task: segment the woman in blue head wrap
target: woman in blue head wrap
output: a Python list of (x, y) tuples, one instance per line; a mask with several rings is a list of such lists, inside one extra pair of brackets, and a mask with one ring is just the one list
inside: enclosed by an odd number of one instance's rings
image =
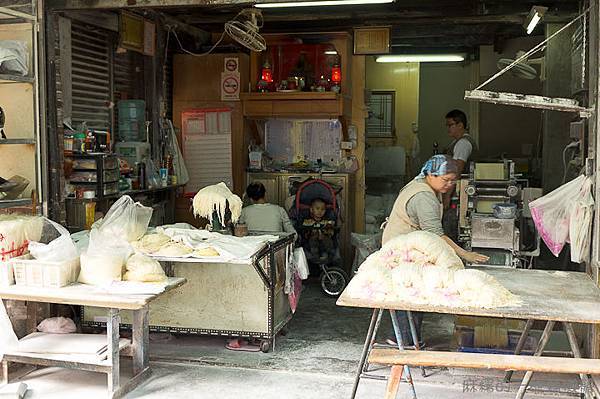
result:
[[(420, 230), (427, 231), (439, 236), (450, 245), (458, 256), (470, 263), (481, 263), (487, 261), (488, 257), (477, 253), (464, 250), (445, 235), (442, 225), (443, 206), (442, 201), (442, 194), (452, 191), (456, 182), (459, 177), (458, 166), (455, 160), (446, 155), (434, 155), (423, 166), (418, 176), (405, 186), (400, 192), (395, 202), (392, 210), (386, 222), (382, 239), (383, 244), (397, 236)], [(406, 314), (401, 311), (398, 315), (404, 343), (410, 345), (414, 345)], [(423, 314), (419, 312), (413, 312), (413, 317), (417, 333), (417, 339), (420, 340), (420, 333)], [(389, 344), (394, 344), (393, 339), (388, 340)]]
[(459, 176), (458, 171), (458, 165), (455, 160), (446, 155), (433, 155), (423, 166), (419, 175), (401, 190), (386, 223), (382, 240), (383, 244), (396, 236), (419, 230), (429, 231), (441, 237), (452, 247), (458, 256), (470, 263), (481, 263), (487, 261), (488, 257), (477, 253), (464, 250), (444, 234), (442, 223), (443, 206), (441, 200), (442, 194), (452, 191)]

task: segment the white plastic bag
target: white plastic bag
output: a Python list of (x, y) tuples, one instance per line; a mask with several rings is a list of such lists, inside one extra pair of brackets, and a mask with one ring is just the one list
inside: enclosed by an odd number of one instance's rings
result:
[(76, 332), (76, 326), (72, 319), (63, 317), (54, 317), (45, 319), (37, 326), (37, 330), (40, 332), (56, 334), (67, 334)]
[(59, 237), (46, 244), (34, 241), (29, 242), (29, 250), (32, 256), (37, 260), (50, 261), (57, 261), (70, 260), (79, 257), (79, 253), (67, 229), (50, 219), (44, 218), (44, 221), (54, 227), (60, 235)]
[(591, 178), (582, 175), (532, 202), (529, 205), (535, 225), (541, 237), (554, 255), (557, 257), (571, 236), (572, 248), (572, 258), (578, 261), (587, 256), (581, 251), (586, 251), (585, 247), (589, 248), (589, 231), (592, 217), (587, 213), (592, 212), (593, 200), (591, 196)]
[(101, 285), (115, 281), (121, 281), (124, 262), (124, 259), (122, 253), (116, 252), (117, 253), (102, 252), (93, 254), (84, 252), (80, 257), (80, 264), (81, 270), (77, 281), (84, 284), (97, 285)]
[(112, 205), (104, 218), (94, 223), (90, 232), (88, 249), (87, 252), (91, 255), (99, 255), (103, 254), (112, 255), (120, 254), (123, 264), (133, 251), (129, 243), (140, 239), (146, 233), (152, 214), (152, 208), (146, 207), (139, 203), (135, 203), (129, 196), (123, 196)]
[(2, 300), (0, 298), (0, 360), (2, 360), (4, 354), (12, 349), (16, 348), (18, 344), (18, 339), (13, 329), (12, 324), (8, 316), (6, 309)]
[(571, 245), (571, 261), (581, 263), (589, 260), (590, 252), (591, 235), (592, 225), (594, 200), (591, 192), (592, 188), (592, 182), (590, 178), (586, 178), (578, 195), (571, 209), (571, 213), (569, 229), (569, 241)]

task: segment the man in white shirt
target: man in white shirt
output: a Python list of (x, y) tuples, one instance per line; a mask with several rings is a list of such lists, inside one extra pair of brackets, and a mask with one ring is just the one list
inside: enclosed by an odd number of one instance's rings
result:
[(453, 139), (446, 149), (446, 154), (450, 156), (457, 161), (459, 171), (459, 175), (464, 172), (469, 173), (468, 164), (477, 149), (477, 147), (472, 137), (467, 132), (468, 127), (466, 114), (460, 110), (456, 109), (447, 113), (445, 117), (448, 134)]
[[(469, 163), (474, 157), (474, 155), (477, 151), (477, 147), (472, 137), (467, 133), (468, 125), (466, 114), (462, 110), (454, 109), (447, 113), (445, 117), (448, 134), (452, 140), (448, 147), (446, 148), (445, 153), (456, 160), (459, 179), (462, 173), (469, 173), (470, 169)], [(449, 210), (451, 199), (454, 193), (454, 188), (443, 195), (443, 203), (444, 211), (443, 222), (444, 230), (450, 238), (456, 240), (458, 237), (458, 217), (456, 211)]]

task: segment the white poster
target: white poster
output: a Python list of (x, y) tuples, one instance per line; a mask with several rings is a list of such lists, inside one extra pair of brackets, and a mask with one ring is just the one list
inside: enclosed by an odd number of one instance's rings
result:
[(221, 75), (221, 101), (239, 101), (240, 89), (240, 76), (239, 72), (222, 72)]

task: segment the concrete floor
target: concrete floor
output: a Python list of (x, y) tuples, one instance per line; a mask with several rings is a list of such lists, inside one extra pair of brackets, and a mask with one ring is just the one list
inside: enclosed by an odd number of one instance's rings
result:
[[(289, 325), (288, 334), (277, 339), (275, 350), (269, 353), (232, 352), (224, 348), (225, 339), (217, 337), (175, 336), (164, 334), (151, 334), (151, 355), (152, 377), (126, 398), (265, 398), (284, 398), (321, 399), (349, 397), (370, 316), (370, 310), (336, 307), (334, 299), (324, 297), (316, 286), (310, 286), (303, 293), (298, 310)], [(501, 383), (502, 373), (474, 370), (442, 370), (428, 370), (428, 378), (423, 378), (418, 370), (413, 371), (417, 393), (422, 398), (507, 398), (514, 397), (522, 374), (516, 374), (511, 384)], [(30, 388), (27, 398), (61, 399), (80, 398), (106, 398), (106, 376), (95, 373), (46, 368), (34, 371), (23, 378)], [(577, 378), (568, 376), (535, 374), (527, 398), (573, 397), (578, 389)], [(429, 347), (446, 348), (452, 340), (452, 318), (447, 316), (427, 316), (424, 322), (424, 338)], [(358, 399), (382, 398), (386, 382), (363, 379), (360, 384)], [(384, 340), (391, 329), (388, 319), (383, 320), (380, 340)], [(127, 378), (131, 368), (128, 359), (123, 359), (122, 368), (123, 378)], [(402, 384), (400, 398), (409, 397), (407, 384)], [(380, 369), (377, 373), (386, 374), (388, 369)]]

